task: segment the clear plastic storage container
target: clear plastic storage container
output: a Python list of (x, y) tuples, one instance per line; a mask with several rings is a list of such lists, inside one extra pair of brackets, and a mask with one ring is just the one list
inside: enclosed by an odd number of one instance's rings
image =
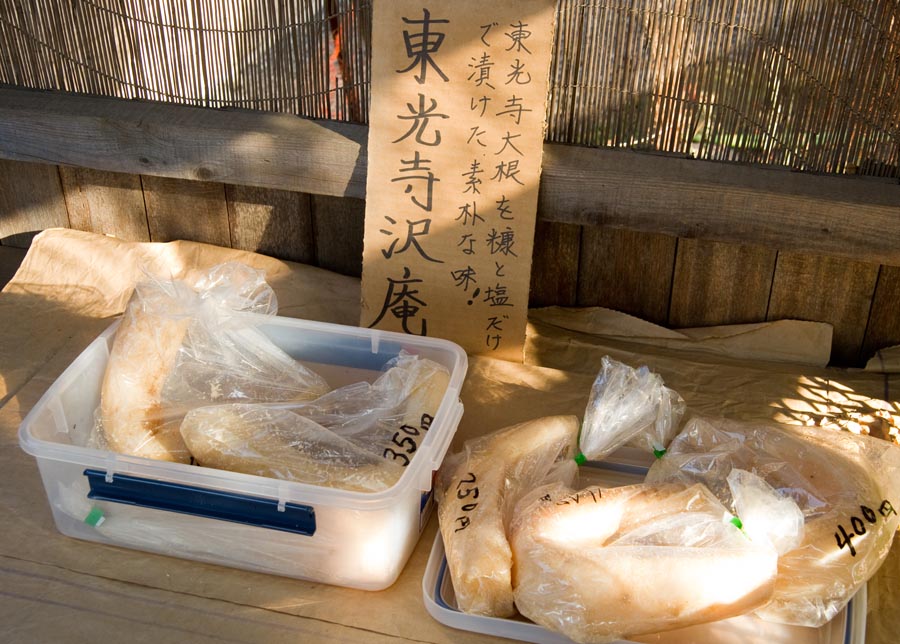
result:
[(28, 454), (35, 455), (58, 530), (67, 536), (207, 562), (368, 590), (385, 589), (397, 579), (418, 539), (431, 508), (433, 474), (444, 457), (464, 410), (458, 396), (467, 368), (467, 356), (456, 344), (444, 340), (271, 316), (260, 316), (258, 327), (282, 349), (320, 374), (334, 387), (376, 378), (384, 365), (404, 350), (444, 365), (450, 373), (449, 385), (427, 434), (398, 482), (387, 490), (375, 493), (348, 491), (176, 463), (157, 461), (84, 447), (90, 434), (116, 324), (105, 331), (69, 366), (24, 419), (19, 430), (20, 445)]

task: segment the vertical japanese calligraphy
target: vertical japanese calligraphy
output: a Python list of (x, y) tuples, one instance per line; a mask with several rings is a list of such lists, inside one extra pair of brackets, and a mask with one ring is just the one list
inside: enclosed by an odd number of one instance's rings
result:
[(361, 325), (452, 339), (471, 353), (488, 354), (508, 360), (521, 360), (525, 332), (538, 184), (540, 175), (555, 3), (549, 0), (500, 0), (489, 3), (464, 1), (445, 3), (375, 0), (373, 11), (372, 102), (370, 112), (365, 245), (363, 263)]

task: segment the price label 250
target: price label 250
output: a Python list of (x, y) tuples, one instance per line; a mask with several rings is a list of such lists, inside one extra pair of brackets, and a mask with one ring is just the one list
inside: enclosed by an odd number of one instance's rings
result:
[(478, 506), (479, 490), (477, 486), (477, 478), (474, 473), (469, 472), (466, 477), (460, 480), (456, 487), (456, 495), (458, 500), (466, 502), (460, 507), (461, 515), (454, 520), (461, 525), (453, 531), (459, 532), (467, 528), (471, 522), (471, 517), (468, 515)]

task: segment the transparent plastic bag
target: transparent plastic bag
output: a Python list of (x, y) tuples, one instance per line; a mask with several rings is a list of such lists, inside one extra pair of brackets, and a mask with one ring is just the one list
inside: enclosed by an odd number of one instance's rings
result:
[(188, 412), (181, 425), (181, 433), (189, 450), (201, 466), (356, 491), (373, 492), (387, 489), (397, 481), (402, 473), (402, 467), (360, 448), (314, 422), (287, 409), (256, 404), (229, 404), (198, 408)]
[(512, 555), (507, 536), (507, 529), (515, 504), (521, 496), (549, 479), (558, 480), (571, 484), (577, 469), (574, 459), (579, 420), (574, 416), (552, 416), (521, 423), (466, 442), (462, 451), (447, 458), (441, 468), (437, 483), (438, 516), (450, 574), (459, 608), (468, 613), (507, 618), (514, 614), (512, 584)]
[(805, 518), (797, 503), (789, 496), (780, 493), (754, 473), (735, 468), (728, 475), (726, 480), (733, 499), (733, 510), (741, 522), (741, 526), (748, 538), (758, 544), (768, 544), (780, 555), (799, 547), (804, 535)]
[(604, 355), (601, 368), (593, 384), (586, 410), (579, 443), (582, 454), (588, 460), (602, 460), (612, 452), (626, 444), (631, 444), (642, 447), (659, 455), (664, 452), (666, 446), (674, 435), (685, 410), (684, 401), (678, 393), (664, 385), (662, 378), (644, 366), (635, 369)]
[(449, 382), (447, 369), (432, 361), (403, 352), (386, 366), (386, 370), (374, 383), (360, 382), (336, 389), (313, 401), (300, 403), (214, 405), (189, 411), (181, 425), (180, 432), (189, 450), (200, 465), (209, 467), (356, 491), (373, 492), (384, 490), (395, 484), (417, 451), (439, 407)]
[(664, 482), (703, 483), (729, 508), (737, 501), (729, 485), (729, 477), (735, 468), (756, 474), (784, 498), (792, 498), (804, 515), (804, 535), (799, 545), (784, 552), (779, 560), (779, 572), (772, 601), (756, 613), (765, 620), (817, 628), (832, 619), (878, 568), (889, 551), (899, 521), (896, 510), (900, 488), (900, 448), (875, 438), (806, 427), (782, 427), (751, 425), (725, 420), (696, 418), (688, 422), (682, 432), (670, 443), (667, 454), (650, 468), (645, 482), (655, 484)]
[(513, 576), (516, 608), (525, 616), (548, 629), (561, 632), (577, 642), (609, 642), (624, 637), (658, 632), (733, 617), (764, 606), (774, 592), (778, 555), (768, 542), (755, 543), (730, 520), (731, 514), (705, 486), (670, 483), (659, 485), (636, 485), (607, 489), (591, 487), (576, 492), (559, 484), (537, 489), (519, 501), (509, 534), (515, 563)]
[(101, 390), (101, 401), (98, 409), (95, 443), (121, 453), (186, 463), (191, 459), (178, 430), (183, 415), (191, 408), (220, 402), (298, 400), (314, 399), (329, 390), (324, 380), (285, 354), (256, 328), (257, 320), (245, 313), (276, 314), (278, 301), (261, 272), (234, 261), (214, 267), (193, 287), (183, 281), (149, 278), (136, 286), (115, 336)]
[(290, 406), (294, 412), (317, 423), (359, 447), (405, 467), (413, 457), (429, 429), (449, 384), (449, 373), (446, 368), (436, 362), (403, 351), (387, 364), (383, 373), (371, 384), (363, 382), (339, 388), (311, 402)]

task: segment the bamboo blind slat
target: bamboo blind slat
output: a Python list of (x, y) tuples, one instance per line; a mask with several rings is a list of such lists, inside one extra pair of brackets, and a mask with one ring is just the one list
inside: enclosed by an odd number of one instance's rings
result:
[[(807, 171), (900, 177), (900, 8), (896, 0), (559, 0), (547, 124), (548, 141), (607, 147), (628, 147), (707, 159), (789, 167)], [(365, 123), (368, 111), (371, 17), (370, 0), (72, 0), (48, 3), (38, 0), (0, 0), (0, 83), (24, 87), (173, 102), (214, 108), (235, 107)]]

